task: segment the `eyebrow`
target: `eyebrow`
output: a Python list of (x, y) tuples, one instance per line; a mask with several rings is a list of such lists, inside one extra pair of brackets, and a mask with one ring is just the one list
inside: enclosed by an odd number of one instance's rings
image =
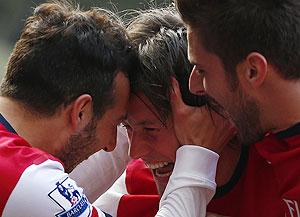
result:
[(197, 61), (192, 60), (191, 62), (190, 60), (190, 64), (197, 67), (202, 68), (204, 68), (204, 65), (200, 63), (195, 62)]
[(144, 121), (137, 122), (136, 125), (153, 125), (158, 124), (156, 125), (161, 124), (150, 120), (142, 120)]
[(164, 121), (161, 119), (159, 115), (154, 112), (150, 106), (150, 105), (147, 104), (138, 94), (134, 93), (133, 94), (145, 105), (151, 112), (161, 123), (164, 127), (167, 127)]
[[(141, 126), (149, 125), (157, 125), (161, 124), (159, 121), (159, 123), (156, 121), (145, 119), (147, 120), (142, 120), (134, 123), (132, 124)], [(129, 124), (130, 121), (128, 120), (128, 116), (125, 120), (124, 118), (124, 122)]]

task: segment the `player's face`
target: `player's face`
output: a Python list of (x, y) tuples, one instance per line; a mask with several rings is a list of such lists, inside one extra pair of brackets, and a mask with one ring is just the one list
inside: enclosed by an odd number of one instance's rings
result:
[(146, 96), (140, 93), (138, 94), (132, 94), (129, 101), (127, 118), (123, 123), (127, 130), (129, 141), (130, 139), (130, 156), (135, 159), (142, 158), (148, 166), (152, 169), (154, 177), (156, 180), (160, 191), (163, 191), (172, 172), (175, 160), (175, 155), (176, 151), (179, 146), (173, 128), (171, 120), (168, 120), (166, 124), (162, 123), (157, 112)]
[(116, 145), (117, 131), (117, 127), (124, 119), (126, 117), (130, 91), (130, 87), (128, 78), (123, 74), (125, 73), (119, 72), (115, 79), (115, 97), (114, 104), (109, 108), (108, 108), (104, 114), (98, 122), (97, 128), (96, 130), (96, 134), (100, 142), (98, 142), (98, 150), (103, 149), (107, 151), (113, 151)]
[(107, 109), (100, 119), (93, 118), (90, 122), (82, 131), (75, 135), (73, 135), (69, 138), (69, 142), (62, 151), (64, 155), (60, 159), (64, 162), (66, 171), (69, 172), (78, 164), (82, 161), (87, 158), (94, 153), (102, 149), (107, 151), (111, 151), (115, 148), (116, 144), (116, 139), (117, 127), (122, 121), (126, 115), (129, 96), (129, 82), (127, 77), (121, 72), (116, 75), (115, 81), (115, 91), (114, 89), (115, 100), (112, 106)]
[[(239, 131), (243, 144), (250, 144), (260, 139), (263, 134), (260, 122), (260, 113), (258, 104), (256, 100), (248, 95), (244, 87), (245, 87), (238, 77), (238, 84), (234, 88), (234, 85), (227, 75), (220, 58), (214, 54), (207, 51), (204, 47), (199, 37), (199, 32), (194, 30), (192, 27), (188, 26), (188, 53), (190, 62), (195, 65), (190, 76), (190, 88), (191, 92), (198, 95), (207, 94), (219, 103), (231, 116), (231, 117)], [(242, 73), (243, 67), (237, 67), (237, 75)]]

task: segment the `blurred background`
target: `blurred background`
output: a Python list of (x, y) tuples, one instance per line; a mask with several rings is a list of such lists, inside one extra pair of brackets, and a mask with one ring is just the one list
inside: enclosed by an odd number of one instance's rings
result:
[[(0, 79), (2, 78), (10, 53), (12, 50), (15, 43), (19, 37), (23, 25), (26, 18), (32, 14), (34, 8), (41, 3), (46, 2), (46, 0), (0, 0)], [(112, 10), (115, 12), (117, 11), (121, 11), (125, 9), (144, 9), (151, 5), (158, 5), (156, 6), (168, 4), (171, 2), (167, 0), (76, 0), (75, 2), (79, 4), (82, 7), (86, 9), (90, 7), (100, 7)]]

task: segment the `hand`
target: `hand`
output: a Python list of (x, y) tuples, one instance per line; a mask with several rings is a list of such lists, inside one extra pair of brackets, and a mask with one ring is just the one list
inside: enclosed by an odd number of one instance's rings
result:
[(211, 110), (206, 106), (198, 107), (192, 107), (185, 104), (182, 100), (180, 91), (178, 83), (176, 79), (172, 77), (172, 82), (173, 90), (171, 93), (171, 100), (173, 120), (174, 127), (175, 133), (180, 144), (183, 145), (189, 144), (201, 146), (211, 150), (215, 152), (220, 153), (223, 149), (223, 148), (231, 139), (236, 133), (236, 129), (231, 121), (221, 116), (215, 112)]

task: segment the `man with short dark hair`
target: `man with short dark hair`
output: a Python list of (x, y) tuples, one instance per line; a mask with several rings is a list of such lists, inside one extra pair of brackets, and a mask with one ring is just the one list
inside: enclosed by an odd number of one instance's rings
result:
[(128, 74), (134, 68), (129, 64), (136, 64), (137, 60), (122, 24), (112, 13), (99, 9), (93, 9), (86, 11), (81, 11), (66, 3), (44, 3), (36, 8), (32, 16), (27, 19), (22, 33), (11, 55), (7, 68), (7, 72), (1, 85), (0, 117), (0, 157), (1, 185), (0, 216), (73, 216), (75, 212), (77, 216), (101, 216), (106, 215), (91, 206), (83, 192), (67, 174), (79, 163), (92, 154), (102, 149), (109, 151), (113, 150), (116, 144), (116, 137), (117, 125), (125, 118), (130, 88)]
[[(130, 89), (129, 76), (139, 64), (135, 51), (132, 49), (123, 25), (113, 13), (97, 8), (86, 11), (75, 9), (68, 4), (63, 2), (41, 4), (35, 9), (34, 14), (27, 19), (22, 33), (12, 53), (4, 80), (1, 86), (0, 111), (0, 173), (3, 177), (0, 182), (1, 195), (0, 200), (0, 215), (5, 217), (96, 216), (111, 216), (92, 206), (88, 200), (90, 195), (86, 194), (68, 174), (79, 163), (102, 148), (107, 151), (113, 150), (116, 144), (117, 125), (125, 118)], [(200, 147), (186, 146), (178, 149), (178, 154), (173, 175), (170, 183), (167, 187), (165, 196), (161, 201), (161, 206), (156, 217), (170, 217), (183, 216), (176, 212), (177, 207), (184, 207), (188, 204), (192, 188), (199, 192), (207, 192), (207, 177), (211, 177), (211, 172), (204, 167), (200, 168), (184, 163), (188, 159), (198, 159), (201, 152)], [(186, 217), (191, 213), (198, 211), (198, 207), (194, 205), (192, 211), (183, 212)], [(108, 185), (90, 179), (89, 185)], [(218, 156), (212, 153), (211, 157), (216, 161)], [(101, 158), (97, 168), (109, 164), (101, 164)], [(211, 188), (215, 187), (214, 183), (209, 183)], [(201, 176), (204, 171), (206, 176)], [(116, 168), (112, 164), (110, 168)]]
[[(137, 81), (133, 82), (128, 106), (127, 117), (121, 124), (126, 128), (130, 145), (129, 155), (134, 159), (127, 166), (126, 171), (114, 184), (110, 189), (98, 198), (94, 204), (104, 210), (118, 217), (136, 216), (153, 217), (158, 209), (159, 200), (165, 190), (174, 168), (176, 149), (179, 144), (175, 135), (172, 119), (172, 112), (170, 96), (172, 89), (172, 77), (175, 77), (179, 84), (185, 102), (195, 107), (203, 106), (203, 118), (199, 123), (198, 127), (204, 127), (207, 131), (202, 134), (211, 134), (215, 138), (225, 138), (233, 127), (229, 121), (223, 118), (220, 120), (215, 111), (222, 112), (209, 98), (194, 95), (189, 92), (188, 85), (189, 74), (193, 68), (187, 57), (187, 46), (186, 29), (175, 8), (170, 6), (163, 8), (155, 8), (137, 11), (137, 15), (131, 19), (127, 28), (129, 36), (138, 52), (142, 70), (136, 76)], [(210, 154), (216, 154), (204, 148), (201, 156), (193, 162), (193, 159), (189, 159), (188, 163), (192, 163), (199, 168), (204, 167), (213, 175), (205, 178), (205, 172), (201, 176), (208, 181), (203, 186), (202, 193), (195, 189), (191, 191), (188, 204), (184, 208), (177, 205), (177, 212), (184, 216), (187, 209), (194, 216), (206, 216), (206, 206), (213, 197), (215, 192), (210, 190), (204, 190), (206, 185), (216, 182), (218, 194), (223, 192), (222, 186), (232, 182), (239, 172), (238, 168), (244, 162), (240, 160), (244, 155), (246, 147), (241, 147), (237, 140), (225, 141), (226, 145), (219, 154), (218, 164), (215, 158), (209, 158)], [(199, 209), (194, 214), (192, 207), (196, 205)], [(215, 175), (216, 165), (218, 173)]]
[[(300, 154), (300, 100), (300, 2), (296, 0), (284, 0), (280, 1), (268, 0), (263, 1), (255, 0), (239, 1), (183, 0), (176, 0), (176, 5), (187, 27), (189, 50), (189, 59), (194, 66), (190, 79), (190, 89), (194, 94), (207, 95), (213, 98), (227, 110), (237, 127), (241, 137), (242, 144), (247, 145), (249, 152), (241, 174), (232, 185), (228, 186), (227, 192), (211, 203), (207, 209), (228, 216), (300, 216), (299, 208), (300, 204)], [(176, 134), (180, 141), (186, 137), (202, 139), (193, 132), (191, 125), (191, 109), (186, 108), (180, 101), (179, 94), (174, 95), (174, 119)], [(198, 141), (189, 140), (184, 142), (194, 143)], [(175, 93), (179, 93), (177, 89), (175, 84)]]

